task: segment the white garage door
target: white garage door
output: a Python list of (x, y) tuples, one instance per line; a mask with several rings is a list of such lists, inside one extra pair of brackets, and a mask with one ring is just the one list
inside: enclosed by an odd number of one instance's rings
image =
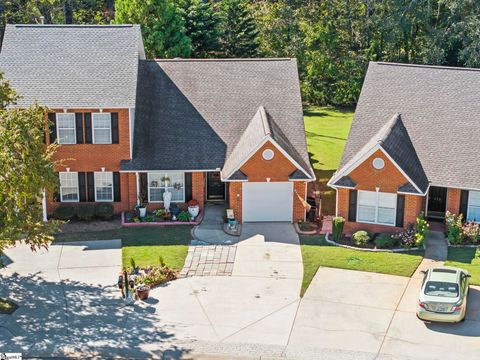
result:
[(293, 205), (293, 183), (289, 182), (265, 182), (249, 183), (243, 183), (242, 213), (244, 222), (279, 221), (292, 221)]

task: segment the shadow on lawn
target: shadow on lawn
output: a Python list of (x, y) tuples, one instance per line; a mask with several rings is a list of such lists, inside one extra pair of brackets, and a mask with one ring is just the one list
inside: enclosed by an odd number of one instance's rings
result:
[(478, 248), (472, 247), (464, 247), (460, 248), (450, 248), (448, 252), (448, 256), (447, 260), (449, 261), (453, 261), (462, 263), (471, 264), (473, 260), (477, 257), (477, 254)]
[(172, 345), (176, 339), (173, 325), (166, 329), (159, 325), (159, 318), (155, 311), (155, 300), (151, 300), (140, 305), (125, 306), (115, 286), (96, 286), (77, 281), (66, 281), (58, 282), (53, 280), (59, 275), (55, 272), (41, 273), (25, 276), (15, 273), (9, 276), (0, 275), (0, 296), (14, 300), (20, 306), (14, 314), (1, 316), (0, 337), (0, 349), (5, 352), (20, 352), (29, 357), (67, 357), (72, 356), (108, 358), (152, 358), (177, 359), (187, 354), (190, 350)]

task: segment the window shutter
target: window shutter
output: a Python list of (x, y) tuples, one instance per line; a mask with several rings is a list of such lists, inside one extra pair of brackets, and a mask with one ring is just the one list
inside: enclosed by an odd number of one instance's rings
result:
[(146, 202), (149, 201), (148, 196), (148, 182), (147, 173), (140, 173), (140, 190), (139, 192), (140, 196), (140, 200), (141, 202), (146, 201)]
[(397, 201), (396, 218), (396, 222), (395, 226), (399, 227), (403, 227), (404, 225), (404, 217), (405, 199), (405, 195), (401, 194), (397, 195)]
[(56, 114), (54, 113), (48, 113), (49, 125), (49, 134), (50, 144), (54, 142), (55, 142), (57, 136), (56, 127)]
[(358, 193), (357, 190), (350, 190), (349, 193), (349, 202), (348, 221), (351, 222), (356, 222), (357, 212), (357, 197)]
[(114, 196), (114, 201), (117, 202), (121, 201), (121, 197), (120, 178), (120, 173), (118, 172), (113, 172), (113, 178)]
[(116, 113), (111, 113), (111, 134), (112, 144), (118, 144), (119, 142), (119, 137), (118, 118), (118, 113), (114, 112)]
[(60, 184), (59, 173), (57, 172), (55, 172), (55, 175), (57, 179), (57, 184), (58, 186), (53, 193), (53, 201), (55, 202), (59, 202), (60, 200)]
[(85, 135), (85, 143), (88, 144), (92, 144), (92, 126), (91, 113), (84, 113), (84, 117)]
[(468, 205), (469, 191), (467, 190), (461, 190), (460, 202), (459, 213), (462, 214), (463, 214), (463, 220), (465, 220), (467, 216)]
[(81, 113), (75, 113), (76, 134), (76, 143), (78, 144), (82, 144), (84, 143), (83, 138), (83, 114)]
[(185, 202), (192, 200), (192, 173), (186, 171), (184, 180), (185, 198)]
[(79, 201), (81, 202), (85, 202), (87, 201), (86, 196), (86, 182), (85, 178), (86, 176), (85, 172), (78, 172), (78, 177), (79, 197)]
[(94, 177), (94, 173), (92, 172), (88, 172), (87, 174), (86, 172), (87, 188), (87, 201), (90, 202), (94, 202), (95, 200), (95, 190)]

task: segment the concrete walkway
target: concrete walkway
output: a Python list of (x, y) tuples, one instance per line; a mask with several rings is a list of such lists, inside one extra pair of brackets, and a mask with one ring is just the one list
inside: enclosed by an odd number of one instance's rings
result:
[(187, 257), (186, 257), (184, 266), (180, 273), (180, 277), (197, 276), (228, 276), (232, 274), (236, 251), (236, 246), (222, 245), (200, 245), (198, 246), (189, 246)]
[(228, 235), (223, 231), (223, 227), (226, 205), (222, 203), (207, 203), (204, 210), (205, 212), (202, 222), (193, 229), (194, 241), (192, 241), (192, 245), (200, 245), (204, 244), (213, 245), (229, 245), (237, 243), (239, 241), (239, 237)]
[(447, 240), (443, 232), (435, 231), (430, 231), (428, 235), (427, 239), (425, 243), (425, 253), (424, 258), (439, 261), (446, 261), (448, 254), (448, 245)]

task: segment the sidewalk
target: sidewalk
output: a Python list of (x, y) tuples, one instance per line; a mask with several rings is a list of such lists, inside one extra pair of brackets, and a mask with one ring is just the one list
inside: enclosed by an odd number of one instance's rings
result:
[(221, 203), (209, 203), (205, 206), (204, 213), (204, 217), (201, 223), (193, 228), (193, 235), (195, 240), (192, 241), (192, 245), (229, 245), (238, 243), (239, 237), (228, 235), (223, 230), (223, 220), (225, 213), (226, 205)]

